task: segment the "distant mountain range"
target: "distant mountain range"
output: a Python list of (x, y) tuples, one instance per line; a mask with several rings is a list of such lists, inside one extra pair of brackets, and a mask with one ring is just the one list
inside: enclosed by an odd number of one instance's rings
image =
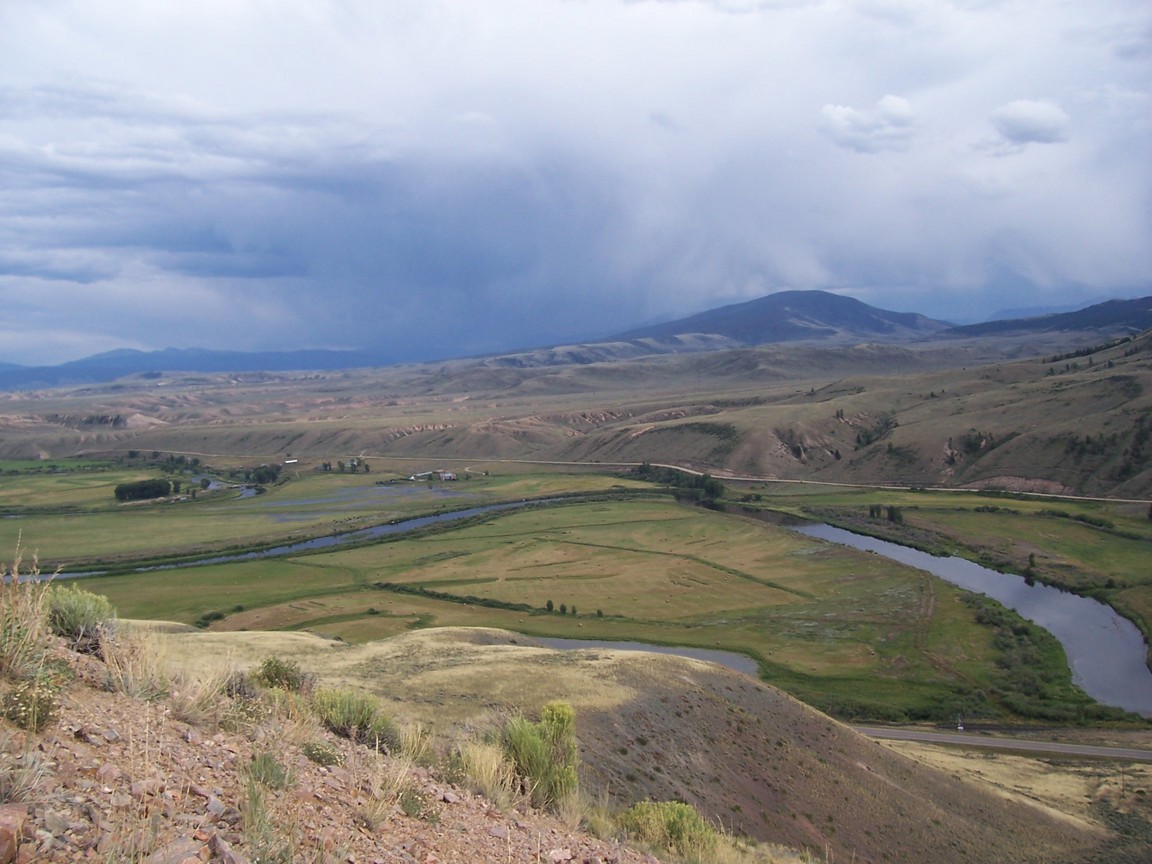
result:
[(976, 324), (954, 327), (944, 332), (943, 336), (960, 337), (1006, 335), (1016, 333), (1059, 332), (1095, 330), (1113, 330), (1119, 333), (1135, 334), (1152, 327), (1152, 296), (1128, 300), (1111, 300), (1074, 311), (1019, 319), (997, 320)]
[(376, 355), (354, 351), (307, 350), (279, 352), (257, 352), (223, 351), (195, 348), (183, 349), (168, 348), (149, 352), (130, 349), (120, 349), (53, 366), (27, 367), (11, 364), (0, 364), (0, 389), (31, 389), (105, 382), (132, 375), (161, 377), (166, 372), (243, 373), (301, 370), (330, 370), (381, 365), (387, 365), (388, 361)]
[[(958, 326), (913, 313), (898, 313), (877, 308), (854, 299), (822, 291), (784, 291), (743, 303), (726, 306), (670, 322), (633, 329), (610, 338), (583, 345), (543, 349), (527, 354), (508, 355), (508, 363), (534, 365), (599, 362), (651, 353), (675, 353), (801, 341), (833, 345), (866, 342), (900, 343), (1076, 331), (1124, 335), (1152, 328), (1152, 296), (1131, 300), (1112, 300), (1071, 312)], [(172, 372), (241, 373), (332, 370), (391, 365), (396, 360), (366, 351), (307, 350), (280, 352), (251, 352), (169, 348), (158, 351), (117, 350), (54, 366), (36, 367), (0, 363), (0, 389), (33, 389), (107, 382), (129, 376), (159, 377)]]

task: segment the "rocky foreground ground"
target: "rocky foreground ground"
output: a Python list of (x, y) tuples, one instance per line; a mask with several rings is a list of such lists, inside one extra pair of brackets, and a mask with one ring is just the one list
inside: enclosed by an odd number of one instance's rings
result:
[[(311, 722), (276, 712), (234, 731), (223, 731), (211, 717), (194, 722), (178, 719), (172, 698), (148, 701), (102, 690), (103, 667), (96, 659), (67, 652), (64, 659), (76, 676), (61, 693), (59, 717), (40, 733), (24, 733), (7, 724), (1, 734), (3, 800), (18, 799), (0, 807), (0, 864), (43, 862), (149, 862), (153, 864), (237, 864), (298, 861), (357, 864), (464, 862), (583, 862), (587, 864), (659, 864), (653, 855), (587, 835), (556, 817), (522, 806), (499, 810), (489, 801), (427, 768), (387, 758), (324, 731)], [(341, 763), (324, 767), (303, 754), (305, 741), (321, 747)], [(257, 765), (283, 767), (286, 777), (267, 783), (251, 779)]]

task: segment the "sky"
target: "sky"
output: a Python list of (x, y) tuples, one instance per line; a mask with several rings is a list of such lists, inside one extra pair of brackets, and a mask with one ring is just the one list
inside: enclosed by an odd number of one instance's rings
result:
[(1152, 294), (1152, 5), (1145, 0), (159, 0), (1, 0), (0, 31), (0, 362), (48, 366), (116, 348), (369, 349), (394, 360), (435, 359), (590, 339), (787, 289), (827, 289), (883, 308), (956, 321), (981, 320), (1004, 308), (1051, 307)]

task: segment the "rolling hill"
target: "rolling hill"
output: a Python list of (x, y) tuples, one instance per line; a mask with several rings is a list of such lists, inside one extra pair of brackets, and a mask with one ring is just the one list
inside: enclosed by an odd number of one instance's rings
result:
[(335, 644), (307, 633), (185, 633), (167, 636), (172, 654), (200, 668), (230, 657), (242, 666), (270, 653), (296, 657), (325, 681), (360, 688), (381, 698), (395, 717), (422, 723), (442, 735), (459, 728), (484, 729), (512, 711), (533, 714), (559, 692), (575, 706), (584, 781), (593, 795), (602, 793), (617, 803), (646, 799), (686, 801), (736, 833), (796, 848), (821, 850), (826, 861), (886, 862), (1082, 861), (1099, 852), (1103, 835), (1034, 804), (1007, 800), (985, 787), (944, 774), (894, 752), (754, 678), (711, 664), (679, 657), (603, 649), (556, 652), (521, 634), (483, 628), (436, 628), (357, 646)]
[(549, 366), (507, 366), (492, 359), (309, 374), (181, 375), (6, 397), (0, 417), (0, 457), (55, 458), (80, 453), (118, 453), (129, 449), (276, 460), (288, 452), (307, 463), (359, 455), (447, 460), (522, 459), (601, 463), (671, 462), (717, 473), (752, 477), (856, 483), (959, 487), (1143, 497), (1152, 491), (1152, 331), (1095, 346), (1068, 338), (1072, 350), (1007, 362), (989, 362), (985, 352), (964, 342), (949, 347), (885, 345), (826, 347), (804, 343)]
[(1130, 335), (1152, 328), (1152, 296), (1126, 300), (1111, 300), (1079, 310), (1032, 317), (990, 321), (982, 323), (949, 328), (940, 334), (944, 338), (1015, 335), (1028, 333), (1075, 332), (1093, 331), (1110, 332), (1116, 335)]
[(855, 299), (823, 291), (780, 291), (748, 302), (726, 306), (674, 321), (630, 330), (615, 337), (619, 341), (651, 339), (664, 340), (688, 334), (707, 334), (729, 338), (746, 345), (812, 340), (846, 342), (872, 341), (897, 342), (921, 339), (948, 328), (948, 324), (914, 313), (897, 313), (876, 308)]

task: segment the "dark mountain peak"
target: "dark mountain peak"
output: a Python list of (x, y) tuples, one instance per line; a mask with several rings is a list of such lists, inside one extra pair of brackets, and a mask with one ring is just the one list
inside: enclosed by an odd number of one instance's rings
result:
[(655, 338), (664, 339), (691, 333), (714, 334), (737, 340), (747, 345), (817, 339), (825, 340), (888, 341), (920, 338), (947, 328), (948, 324), (914, 313), (897, 313), (874, 307), (853, 298), (818, 290), (789, 290), (768, 295), (754, 300), (722, 307), (675, 321), (632, 330), (615, 337), (624, 340)]

